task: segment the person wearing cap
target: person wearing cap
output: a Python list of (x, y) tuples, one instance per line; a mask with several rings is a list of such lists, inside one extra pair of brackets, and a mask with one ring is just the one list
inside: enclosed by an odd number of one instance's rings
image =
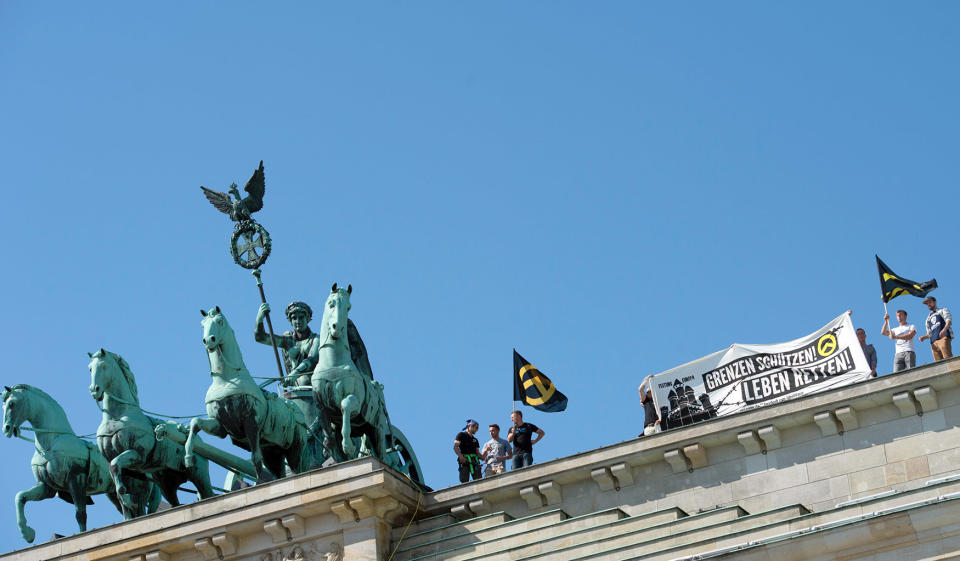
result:
[[(293, 329), (281, 335), (273, 335), (273, 342), (281, 350), (288, 376), (283, 381), (283, 385), (310, 386), (312, 373), (318, 361), (320, 342), (318, 335), (312, 332), (308, 325), (312, 317), (312, 311), (309, 305), (303, 302), (296, 301), (287, 306), (285, 314)], [(262, 303), (258, 311), (254, 337), (257, 342), (267, 345), (271, 345), (270, 335), (266, 331), (264, 327), (264, 320), (266, 315), (270, 310), (270, 306), (266, 303)]]
[(928, 296), (923, 301), (930, 311), (925, 323), (926, 334), (920, 337), (920, 341), (930, 340), (933, 357), (934, 361), (952, 357), (951, 341), (953, 337), (952, 322), (952, 316), (947, 308), (938, 308), (936, 297)]
[(470, 480), (471, 475), (475, 481), (481, 478), (479, 447), (479, 443), (474, 434), (479, 430), (479, 425), (477, 421), (472, 419), (468, 419), (463, 430), (456, 435), (453, 448), (457, 456), (458, 463), (459, 481), (463, 484)]
[(901, 309), (896, 311), (896, 315), (899, 325), (893, 328), (889, 327), (889, 314), (884, 314), (884, 323), (882, 329), (881, 334), (895, 341), (895, 352), (893, 372), (897, 372), (901, 370), (912, 368), (916, 365), (916, 358), (913, 339), (916, 334), (915, 325), (907, 323), (907, 312)]
[(660, 432), (660, 417), (656, 409), (649, 384), (649, 378), (642, 382), (638, 388), (638, 391), (644, 411), (644, 428), (642, 436), (650, 436)]

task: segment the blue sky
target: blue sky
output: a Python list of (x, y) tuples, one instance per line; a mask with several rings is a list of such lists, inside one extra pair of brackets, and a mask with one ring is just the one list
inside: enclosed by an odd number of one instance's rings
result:
[[(547, 435), (534, 451), (540, 462), (636, 437), (643, 423), (635, 388), (641, 379), (736, 343), (774, 343), (809, 334), (848, 308), (878, 350), (881, 374), (892, 365), (893, 343), (878, 336), (883, 314), (874, 253), (900, 274), (920, 282), (936, 276), (942, 305), (960, 307), (960, 268), (955, 261), (960, 83), (956, 67), (958, 6), (953, 3), (586, 3), (395, 3), (282, 5), (170, 3), (156, 9), (125, 4), (3, 2), (0, 8), (4, 183), (3, 262), (5, 384), (34, 383), (61, 401), (78, 433), (94, 432), (101, 416), (88, 393), (87, 352), (103, 347), (126, 357), (137, 376), (143, 407), (175, 415), (201, 414), (209, 378), (197, 310), (220, 305), (240, 336), (246, 363), (254, 375), (273, 375), (271, 351), (251, 340), (259, 294), (251, 275), (233, 263), (226, 249), (233, 226), (204, 200), (198, 188), (243, 184), (262, 158), (267, 178), (265, 208), (257, 217), (272, 234), (275, 250), (262, 272), (268, 299), (278, 311), (292, 300), (306, 300), (318, 311), (333, 282), (353, 284), (352, 315), (366, 343), (376, 378), (384, 383), (391, 420), (411, 438), (430, 485), (438, 489), (457, 482), (452, 439), (467, 417), (506, 425), (511, 407), (511, 351), (514, 347), (551, 377), (570, 402), (564, 414), (526, 413)], [(29, 443), (5, 439), (0, 498), (32, 486)], [(76, 532), (71, 506), (52, 500), (26, 507), (39, 539)], [(22, 545), (11, 508), (0, 509), (0, 541), (8, 550)], [(89, 511), (92, 528), (120, 520), (103, 497)], [(905, 307), (918, 325), (927, 312), (918, 299), (900, 297), (890, 309)], [(926, 344), (918, 346), (919, 364), (932, 359)]]

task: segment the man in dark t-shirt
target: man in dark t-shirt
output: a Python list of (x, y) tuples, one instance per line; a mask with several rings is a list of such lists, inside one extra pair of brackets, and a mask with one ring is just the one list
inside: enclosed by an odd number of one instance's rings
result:
[(640, 436), (650, 436), (659, 432), (661, 428), (660, 426), (661, 420), (656, 408), (653, 398), (650, 386), (650, 378), (648, 377), (639, 385), (638, 390), (644, 411), (644, 431)]
[[(516, 470), (520, 468), (532, 465), (533, 461), (532, 452), (533, 445), (543, 438), (545, 432), (533, 424), (524, 422), (522, 412), (518, 410), (513, 412), (510, 417), (515, 425), (509, 429), (508, 436), (508, 441), (512, 443), (514, 447), (514, 454), (512, 462), (512, 469)], [(535, 432), (536, 438), (531, 437)]]
[(478, 422), (472, 419), (468, 419), (463, 430), (456, 435), (453, 448), (457, 456), (458, 462), (459, 482), (464, 483), (470, 480), (471, 475), (475, 481), (481, 478), (479, 451), (479, 443), (474, 434), (478, 431), (479, 426)]

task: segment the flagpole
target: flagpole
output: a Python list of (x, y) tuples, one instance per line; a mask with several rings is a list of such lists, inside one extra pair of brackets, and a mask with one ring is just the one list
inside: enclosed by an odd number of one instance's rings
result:
[[(516, 399), (512, 399), (512, 413), (516, 413), (516, 403), (517, 403)], [(515, 367), (512, 363), (511, 366), (511, 371), (514, 371), (514, 378), (516, 374), (515, 371)], [(511, 394), (513, 393), (514, 389), (515, 388), (511, 387)], [(513, 348), (513, 353), (516, 354), (516, 350), (517, 349)], [(514, 386), (516, 384), (516, 380), (514, 380), (513, 382)], [(511, 415), (511, 421), (512, 419), (512, 414)]]

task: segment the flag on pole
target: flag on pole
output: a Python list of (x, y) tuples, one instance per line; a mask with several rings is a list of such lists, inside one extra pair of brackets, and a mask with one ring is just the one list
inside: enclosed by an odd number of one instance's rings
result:
[(567, 397), (556, 389), (550, 379), (520, 355), (514, 349), (513, 353), (514, 365), (514, 399), (544, 412), (560, 412), (565, 410), (567, 405)]
[(878, 267), (882, 291), (883, 302), (886, 303), (897, 296), (908, 294), (920, 297), (925, 297), (929, 292), (938, 287), (936, 279), (932, 279), (926, 282), (920, 283), (900, 277), (893, 272), (879, 257), (875, 255)]

